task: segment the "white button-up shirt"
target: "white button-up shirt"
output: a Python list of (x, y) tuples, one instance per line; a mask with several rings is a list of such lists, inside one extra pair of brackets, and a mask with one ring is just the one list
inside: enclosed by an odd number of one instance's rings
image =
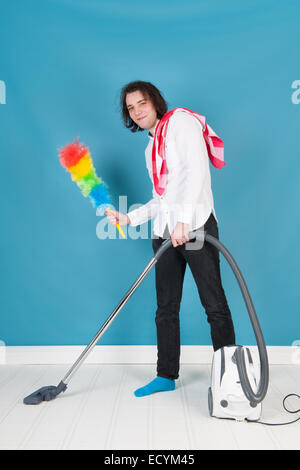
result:
[[(167, 225), (171, 235), (177, 222), (182, 222), (189, 225), (189, 232), (204, 225), (212, 211), (217, 221), (214, 209), (214, 202), (211, 187), (210, 164), (205, 141), (203, 136), (201, 123), (193, 116), (184, 112), (175, 112), (170, 119), (165, 143), (166, 147), (167, 183), (166, 188), (162, 196), (157, 195), (153, 185), (153, 197), (148, 203), (128, 213), (132, 226), (140, 225), (154, 218), (153, 234), (162, 237)], [(145, 150), (146, 164), (150, 178), (153, 184), (152, 165), (152, 156), (153, 136), (149, 133), (149, 143)], [(156, 163), (159, 176), (162, 160), (158, 155)]]

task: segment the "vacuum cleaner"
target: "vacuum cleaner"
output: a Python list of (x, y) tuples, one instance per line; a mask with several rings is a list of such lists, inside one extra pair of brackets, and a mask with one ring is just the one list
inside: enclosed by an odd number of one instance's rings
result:
[[(196, 239), (202, 243), (206, 242), (211, 244), (221, 252), (229, 264), (237, 280), (243, 296), (256, 338), (259, 353), (260, 367), (255, 367), (249, 348), (237, 345), (232, 345), (221, 348), (214, 353), (211, 377), (211, 386), (208, 391), (208, 406), (210, 415), (214, 417), (254, 421), (259, 419), (261, 411), (261, 403), (267, 392), (269, 380), (269, 368), (266, 348), (263, 336), (253, 304), (244, 279), (236, 263), (230, 253), (220, 241), (206, 232), (203, 227), (190, 233), (189, 237), (190, 241)], [(165, 240), (142, 272), (126, 293), (117, 306), (104, 323), (57, 386), (44, 386), (23, 399), (24, 404), (36, 405), (44, 401), (50, 401), (57, 397), (61, 392), (65, 392), (71, 379), (102, 336), (139, 286), (166, 250), (172, 246), (171, 238)]]
[(238, 420), (256, 421), (260, 418), (261, 412), (261, 404), (267, 392), (269, 381), (269, 366), (266, 346), (259, 322), (245, 281), (233, 257), (221, 242), (208, 234), (206, 234), (205, 239), (221, 251), (231, 268), (237, 280), (245, 302), (257, 342), (260, 362), (260, 369), (253, 359), (249, 348), (238, 345), (227, 346), (219, 349), (214, 353), (211, 372), (211, 386), (208, 390), (208, 405), (210, 415), (219, 418), (226, 418)]

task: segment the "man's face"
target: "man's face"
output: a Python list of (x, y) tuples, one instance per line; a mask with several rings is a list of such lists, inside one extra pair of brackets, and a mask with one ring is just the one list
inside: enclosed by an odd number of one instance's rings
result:
[(157, 120), (157, 112), (150, 99), (146, 94), (144, 97), (141, 91), (135, 91), (126, 95), (126, 103), (129, 114), (132, 120), (141, 128), (150, 130), (154, 128)]

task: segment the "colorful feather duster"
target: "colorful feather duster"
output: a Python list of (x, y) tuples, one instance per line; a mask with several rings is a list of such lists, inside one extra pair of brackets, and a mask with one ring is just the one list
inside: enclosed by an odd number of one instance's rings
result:
[[(84, 196), (89, 198), (95, 209), (96, 208), (103, 204), (111, 205), (111, 201), (107, 186), (102, 179), (97, 176), (89, 150), (84, 144), (78, 142), (78, 139), (73, 142), (65, 146), (61, 149), (59, 149), (59, 157), (61, 165), (68, 171), (70, 172), (72, 180), (75, 181)], [(118, 229), (125, 239), (125, 236), (121, 227), (117, 224)]]

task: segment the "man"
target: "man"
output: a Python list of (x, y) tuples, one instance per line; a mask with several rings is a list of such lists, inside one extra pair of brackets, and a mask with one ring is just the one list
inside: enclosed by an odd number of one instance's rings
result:
[[(167, 250), (155, 266), (155, 277), (157, 300), (156, 322), (158, 355), (157, 360), (157, 377), (145, 386), (135, 391), (135, 396), (143, 396), (160, 391), (174, 390), (179, 371), (180, 341), (179, 314), (186, 263), (189, 265), (211, 328), (211, 334), (214, 351), (224, 346), (235, 344), (235, 335), (231, 315), (222, 285), (218, 250), (206, 242), (201, 249), (191, 246), (188, 233), (204, 226), (204, 230), (218, 239), (218, 230), (212, 193), (208, 154), (203, 134), (203, 127), (191, 112), (179, 112), (186, 108), (180, 108), (170, 116), (165, 141), (165, 154), (166, 174), (158, 182), (156, 165), (164, 165), (163, 160), (154, 162), (152, 151), (155, 133), (167, 117), (167, 105), (158, 89), (149, 82), (138, 81), (129, 83), (122, 89), (121, 98), (122, 113), (125, 126), (133, 132), (147, 130), (149, 141), (146, 151), (146, 163), (150, 178), (154, 184), (153, 197), (148, 203), (126, 215), (116, 211), (106, 211), (109, 221), (113, 224), (137, 226), (153, 218), (154, 224), (152, 245), (155, 253), (166, 238), (171, 237), (173, 247)], [(186, 242), (190, 242), (187, 250)]]

